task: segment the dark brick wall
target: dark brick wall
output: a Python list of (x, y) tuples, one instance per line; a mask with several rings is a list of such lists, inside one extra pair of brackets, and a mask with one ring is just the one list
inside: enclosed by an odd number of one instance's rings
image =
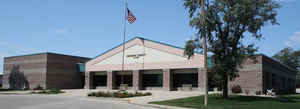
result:
[(242, 67), (239, 72), (239, 77), (234, 80), (229, 82), (230, 91), (233, 85), (239, 85), (244, 93), (247, 89), (250, 93), (250, 94), (254, 94), (258, 91), (265, 93), (267, 89), (274, 89), (279, 93), (294, 93), (295, 91), (295, 84), (296, 70), (291, 68), (276, 61), (266, 56), (262, 55), (258, 55), (255, 59), (248, 59), (247, 58), (245, 62), (243, 62)]
[(38, 86), (48, 89), (53, 89), (51, 88), (59, 89), (82, 88), (82, 83), (81, 78), (82, 76), (78, 69), (77, 63), (83, 63), (89, 60), (89, 58), (80, 57), (65, 55), (50, 53), (43, 53), (39, 54), (10, 57), (4, 58), (4, 67), (3, 84), (3, 88), (7, 88), (22, 89), (25, 87), (29, 87), (31, 89), (35, 88)]
[(239, 69), (239, 73), (238, 71), (239, 76), (233, 81), (229, 81), (229, 89), (231, 92), (232, 87), (235, 85), (239, 85), (242, 89), (243, 92), (249, 91), (250, 94), (255, 94), (256, 91), (262, 91), (262, 83), (263, 85), (262, 76), (262, 56), (258, 56), (254, 58), (256, 59), (250, 59), (250, 58), (245, 60), (242, 64), (243, 67)]
[(263, 57), (263, 66), (264, 78), (263, 76), (264, 82), (263, 89), (266, 90), (272, 88), (276, 90), (277, 92), (282, 93), (294, 93), (296, 90), (296, 76), (297, 72), (296, 69), (293, 69), (274, 60), (268, 57), (264, 56)]
[(54, 88), (55, 89), (70, 89), (83, 88), (82, 83), (82, 76), (78, 69), (77, 63), (83, 63), (89, 60), (89, 58), (78, 57), (62, 55), (54, 54), (48, 54), (47, 69), (47, 78), (46, 85), (48, 89)]
[(7, 88), (22, 89), (25, 87), (34, 88), (38, 86), (45, 87), (46, 69), (47, 59), (47, 55), (45, 54), (37, 54), (33, 55), (19, 56), (12, 57), (8, 57), (4, 58), (4, 65), (3, 84), (3, 88)]

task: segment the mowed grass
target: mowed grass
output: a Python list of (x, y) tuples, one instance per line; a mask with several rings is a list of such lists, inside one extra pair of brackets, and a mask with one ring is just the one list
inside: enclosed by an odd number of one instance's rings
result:
[(300, 94), (295, 94), (293, 95), (286, 95), (275, 98), (260, 97), (248, 96), (231, 95), (229, 99), (225, 99), (220, 96), (222, 95), (211, 95), (209, 96), (208, 107), (205, 108), (203, 104), (203, 96), (199, 96), (186, 98), (170, 100), (166, 101), (150, 102), (154, 104), (164, 105), (175, 106), (192, 108), (203, 109), (300, 109)]

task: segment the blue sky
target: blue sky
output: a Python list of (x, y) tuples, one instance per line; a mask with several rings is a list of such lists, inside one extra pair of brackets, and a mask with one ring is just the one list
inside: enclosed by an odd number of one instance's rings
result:
[[(93, 57), (121, 43), (123, 31), (124, 0), (1, 0), (0, 3), (0, 66), (0, 72), (3, 72), (3, 57), (43, 52), (51, 52), (89, 57)], [(189, 19), (187, 11), (183, 6), (183, 0), (129, 0), (129, 7), (137, 18), (135, 23), (127, 26), (127, 40), (137, 36), (167, 43), (181, 47), (183, 47), (186, 40), (191, 38), (195, 34), (189, 26)], [(282, 6), (278, 11), (278, 21), (281, 25), (267, 25), (262, 30), (264, 39), (256, 43), (259, 48), (259, 52), (271, 56), (283, 48), (289, 46), (295, 49), (300, 49), (300, 14), (298, 14), (300, 10), (300, 0), (278, 0)]]

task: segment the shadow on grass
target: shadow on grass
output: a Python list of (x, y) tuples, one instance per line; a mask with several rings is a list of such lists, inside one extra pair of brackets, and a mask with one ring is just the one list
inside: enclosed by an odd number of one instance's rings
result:
[[(261, 102), (266, 101), (275, 102), (290, 103), (294, 103), (299, 102), (300, 98), (300, 94), (297, 95), (299, 96), (281, 96), (273, 98), (269, 97), (265, 97), (251, 96), (236, 96), (238, 95), (232, 96), (228, 99), (227, 99), (228, 100), (234, 102), (240, 103), (245, 102), (249, 103), (250, 102)], [(219, 97), (215, 97), (215, 99), (220, 100), (226, 100), (220, 96)]]

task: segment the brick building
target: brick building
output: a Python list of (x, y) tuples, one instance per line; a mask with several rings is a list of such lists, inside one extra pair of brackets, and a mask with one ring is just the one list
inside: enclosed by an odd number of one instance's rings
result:
[[(66, 89), (75, 88), (81, 88), (92, 89), (96, 88), (111, 89), (118, 89), (122, 86), (126, 86), (130, 89), (137, 90), (195, 90), (202, 91), (204, 88), (204, 83), (203, 56), (200, 54), (196, 54), (190, 59), (183, 55), (184, 49), (160, 42), (137, 37), (130, 40), (125, 43), (124, 66), (122, 66), (123, 48), (123, 44), (115, 47), (92, 59), (82, 57), (72, 56), (50, 53), (45, 53), (21, 56), (10, 57), (4, 58), (4, 75), (3, 88), (22, 88), (26, 87), (33, 88), (40, 86), (47, 89), (52, 88)], [(239, 71), (239, 77), (234, 80), (229, 82), (229, 86), (230, 90), (234, 85), (239, 85), (242, 89), (243, 92), (248, 92), (254, 94), (257, 92), (266, 92), (267, 89), (274, 89), (278, 92), (282, 93), (289, 92), (295, 92), (295, 88), (296, 70), (282, 64), (264, 55), (257, 55), (255, 59), (246, 59), (243, 63)], [(210, 60), (207, 65), (211, 65)]]
[[(189, 60), (183, 54), (184, 50), (181, 48), (159, 42), (138, 37), (130, 40), (125, 43), (125, 53), (124, 70), (122, 73), (122, 44), (116, 47), (107, 51), (86, 63), (85, 81), (85, 88), (91, 89), (94, 88), (119, 89), (122, 84), (127, 84), (130, 89), (141, 90), (139, 89), (156, 90), (184, 90), (186, 86), (192, 87), (189, 90), (201, 90), (204, 88), (203, 63), (202, 64), (203, 57), (201, 54), (197, 54)], [(268, 89), (274, 88), (279, 92), (295, 92), (295, 84), (296, 70), (290, 68), (277, 62), (266, 56), (262, 55), (258, 55), (255, 60), (246, 59), (239, 73), (241, 75), (233, 81), (229, 82), (229, 88), (231, 89), (233, 85), (239, 85), (244, 92), (248, 91), (253, 94), (257, 92), (264, 92)]]
[(294, 93), (296, 90), (296, 77), (297, 71), (270, 58), (264, 55), (258, 55), (257, 54), (256, 59), (246, 59), (243, 63), (242, 65), (243, 67), (239, 69), (239, 77), (234, 80), (229, 82), (229, 88), (231, 88), (235, 85), (239, 85), (242, 89), (242, 92), (247, 92), (248, 90), (250, 94), (260, 93), (264, 93), (267, 91), (265, 90), (274, 89), (278, 93)]
[(4, 58), (4, 65), (3, 84), (3, 88), (7, 88), (18, 89), (28, 88), (32, 89), (34, 88), (41, 87), (47, 89), (62, 89), (79, 88), (83, 88), (83, 75), (79, 72), (79, 68), (78, 63), (83, 63), (90, 59), (89, 58), (73, 56), (57, 54), (53, 53), (41, 53), (39, 54), (34, 54), (30, 55), (18, 56), (8, 57)]

